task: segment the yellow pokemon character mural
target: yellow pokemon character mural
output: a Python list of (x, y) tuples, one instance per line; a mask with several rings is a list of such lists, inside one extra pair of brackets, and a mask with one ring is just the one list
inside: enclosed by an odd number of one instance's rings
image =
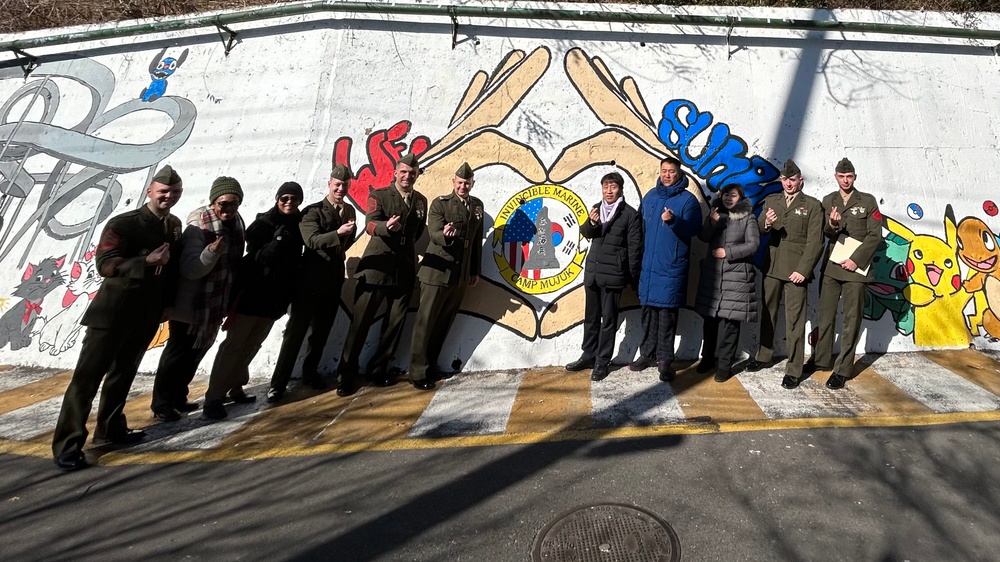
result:
[(904, 296), (914, 307), (914, 343), (919, 347), (939, 348), (968, 346), (971, 341), (971, 335), (966, 323), (964, 310), (971, 296), (964, 286), (959, 265), (957, 228), (953, 210), (949, 204), (946, 209), (944, 222), (945, 240), (926, 234), (917, 234), (890, 217), (886, 217), (886, 224), (889, 231), (905, 239), (910, 245), (905, 266), (912, 282), (904, 288)]

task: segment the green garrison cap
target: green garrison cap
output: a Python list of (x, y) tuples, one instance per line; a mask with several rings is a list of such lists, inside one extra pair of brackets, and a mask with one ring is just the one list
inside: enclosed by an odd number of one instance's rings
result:
[(849, 159), (845, 157), (838, 162), (835, 169), (836, 173), (855, 173), (855, 169), (853, 163)]
[(408, 153), (399, 160), (399, 162), (408, 166), (416, 168), (420, 166), (416, 156), (412, 153)]
[(165, 165), (153, 176), (152, 181), (166, 185), (173, 185), (181, 183), (182, 180), (175, 170), (169, 165)]
[(331, 179), (335, 179), (343, 181), (347, 181), (351, 179), (351, 175), (350, 172), (344, 164), (337, 164), (333, 169), (331, 173)]
[(474, 175), (473, 171), (466, 161), (455, 173), (456, 177), (466, 180), (472, 180)]
[(788, 159), (785, 163), (781, 171), (781, 176), (788, 178), (801, 174), (801, 171), (794, 161), (792, 159)]

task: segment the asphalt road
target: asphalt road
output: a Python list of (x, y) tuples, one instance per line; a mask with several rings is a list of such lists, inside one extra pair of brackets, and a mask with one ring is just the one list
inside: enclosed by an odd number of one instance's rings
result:
[(48, 459), (0, 455), (0, 560), (274, 560), (527, 561), (539, 529), (561, 512), (591, 503), (631, 503), (655, 512), (672, 525), (680, 540), (684, 560), (799, 560), (892, 561), (997, 560), (1000, 555), (1000, 422), (905, 428), (831, 428), (558, 442), (524, 445), (381, 451), (258, 460), (94, 467), (77, 473), (60, 474)]

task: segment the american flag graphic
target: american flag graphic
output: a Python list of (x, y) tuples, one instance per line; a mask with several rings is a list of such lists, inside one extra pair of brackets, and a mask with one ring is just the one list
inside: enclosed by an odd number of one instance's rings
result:
[(513, 214), (505, 226), (502, 239), (502, 252), (512, 270), (520, 272), (521, 277), (536, 279), (540, 279), (540, 270), (526, 270), (522, 269), (523, 264), (527, 261), (530, 250), (530, 243), (534, 238), (536, 231), (535, 220), (543, 205), (543, 198), (537, 198), (521, 205)]

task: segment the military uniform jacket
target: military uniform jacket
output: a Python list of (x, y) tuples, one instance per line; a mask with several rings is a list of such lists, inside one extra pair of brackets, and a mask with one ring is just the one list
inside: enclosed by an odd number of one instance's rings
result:
[[(484, 227), (484, 207), (482, 201), (470, 195), (468, 208), (459, 196), (453, 192), (437, 198), (431, 203), (428, 214), (428, 223), (427, 227), (430, 240), (419, 269), (418, 277), (421, 282), (429, 285), (454, 287), (468, 284), (470, 277), (480, 275)], [(450, 222), (458, 232), (454, 238), (448, 239), (443, 235), (443, 227)]]
[(342, 236), (336, 232), (342, 225), (356, 219), (356, 212), (353, 206), (346, 202), (342, 202), (342, 214), (327, 197), (318, 202), (310, 205), (303, 210), (299, 228), (304, 246), (301, 262), (303, 289), (310, 293), (316, 290), (328, 293), (333, 283), (342, 283), (345, 277), (345, 253), (355, 241), (356, 227), (349, 233)]
[[(877, 200), (871, 195), (855, 189), (845, 205), (838, 190), (825, 196), (822, 202), (824, 213), (824, 231), (828, 240), (822, 266), (823, 274), (841, 281), (870, 282), (874, 277), (874, 269), (870, 267), (875, 252), (881, 240), (882, 218), (877, 206)], [(860, 246), (851, 254), (851, 259), (861, 269), (869, 268), (867, 277), (855, 271), (849, 271), (828, 260), (837, 240), (842, 233), (861, 242)], [(842, 217), (837, 228), (832, 227), (829, 222), (830, 211), (837, 208)]]
[[(355, 278), (364, 283), (372, 285), (414, 288), (416, 277), (416, 258), (415, 243), (424, 234), (427, 211), (427, 198), (415, 190), (411, 192), (411, 203), (408, 209), (394, 183), (385, 188), (375, 189), (370, 192), (366, 220), (366, 231), (371, 237), (355, 273)], [(386, 223), (394, 215), (401, 217), (402, 228), (395, 232), (388, 230)]]
[[(96, 265), (99, 274), (105, 278), (96, 296), (81, 320), (81, 325), (105, 329), (124, 329), (139, 328), (160, 322), (165, 308), (173, 304), (178, 282), (181, 253), (181, 220), (172, 214), (161, 220), (145, 205), (139, 209), (113, 217), (103, 229), (96, 251)], [(170, 258), (166, 267), (146, 266), (145, 257), (166, 242), (170, 244)]]
[[(801, 192), (792, 200), (791, 206), (786, 206), (784, 192), (769, 195), (764, 201), (758, 222), (762, 234), (770, 233), (767, 250), (764, 256), (763, 270), (767, 276), (786, 281), (793, 272), (798, 272), (809, 280), (823, 248), (823, 208), (818, 200)], [(773, 208), (778, 218), (768, 231), (765, 227), (766, 212), (769, 208)]]

